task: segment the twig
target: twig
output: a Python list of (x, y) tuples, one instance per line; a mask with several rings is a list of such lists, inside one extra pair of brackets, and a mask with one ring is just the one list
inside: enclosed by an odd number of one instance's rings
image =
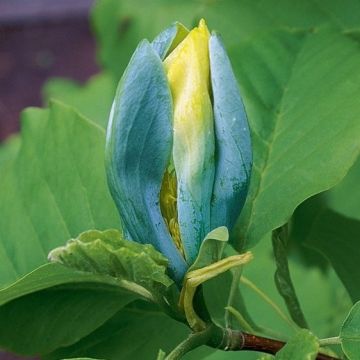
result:
[[(275, 355), (286, 343), (282, 341), (267, 338), (247, 333), (245, 332), (233, 331), (229, 336), (236, 339), (228, 340), (228, 344), (238, 344), (234, 347), (233, 345), (223, 350), (240, 351), (244, 350), (261, 352), (270, 354)], [(323, 354), (319, 353), (316, 358), (318, 360), (339, 360), (338, 358)]]
[[(189, 337), (177, 346), (166, 358), (166, 360), (174, 360), (181, 359), (185, 354), (202, 345), (207, 345), (213, 348), (226, 351), (253, 351), (266, 353), (274, 355), (286, 344), (285, 342), (251, 334), (241, 331), (220, 328), (214, 325), (209, 325), (204, 331), (196, 333), (192, 333)], [(317, 360), (340, 360), (339, 358), (320, 353), (316, 357)]]

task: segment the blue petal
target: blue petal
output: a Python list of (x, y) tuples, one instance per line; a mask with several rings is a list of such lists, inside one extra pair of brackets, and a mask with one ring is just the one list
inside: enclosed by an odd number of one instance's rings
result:
[(250, 133), (244, 107), (237, 82), (228, 57), (221, 40), (217, 34), (213, 34), (209, 41), (211, 77), (213, 96), (216, 143), (216, 169), (211, 211), (211, 229), (221, 226), (226, 226), (231, 229), (240, 213), (247, 195), (252, 165), (252, 153)]
[(155, 38), (151, 44), (153, 48), (158, 54), (162, 61), (164, 60), (167, 54), (173, 50), (186, 36), (189, 31), (179, 22), (176, 22), (163, 31)]
[(187, 268), (185, 261), (172, 240), (166, 226), (161, 213), (159, 203), (159, 195), (163, 176), (171, 155), (172, 145), (172, 100), (163, 65), (159, 57), (148, 42), (144, 40), (137, 48), (119, 84), (110, 116), (107, 133), (106, 152), (106, 167), (109, 187), (125, 227), (133, 240), (142, 243), (150, 243), (170, 260), (170, 269), (175, 280), (180, 282)]

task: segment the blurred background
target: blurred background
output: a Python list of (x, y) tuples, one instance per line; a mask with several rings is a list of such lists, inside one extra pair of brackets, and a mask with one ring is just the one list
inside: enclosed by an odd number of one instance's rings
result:
[(0, 0), (0, 141), (19, 129), (19, 114), (22, 109), (28, 106), (42, 106), (41, 89), (47, 78), (55, 76), (67, 77), (83, 82), (91, 75), (97, 72), (98, 68), (95, 61), (95, 42), (90, 30), (89, 21), (89, 11), (93, 0), (64, 0), (60, 1), (46, 0)]
[[(21, 110), (29, 106), (42, 106), (42, 87), (49, 77), (64, 77), (83, 82), (99, 70), (95, 60), (95, 41), (90, 29), (89, 20), (89, 13), (93, 0), (64, 0), (60, 1), (46, 0), (0, 0), (0, 142), (19, 130), (19, 117)], [(0, 360), (14, 360), (22, 358), (11, 354), (0, 351)]]
[[(253, 1), (249, 0), (157, 0), (153, 1), (139, 0), (64, 0), (60, 1), (48, 0), (0, 0), (0, 142), (19, 129), (19, 113), (24, 107), (45, 105), (48, 100), (53, 97), (75, 107), (91, 119), (104, 124), (106, 120), (115, 87), (138, 41), (145, 37), (151, 40), (160, 31), (176, 20), (183, 22), (187, 26), (193, 26), (203, 16), (211, 29), (219, 30), (223, 37), (227, 48), (235, 47), (261, 33), (268, 33), (288, 28), (292, 31), (309, 30), (325, 26), (330, 26), (357, 36), (360, 22), (360, 3), (355, 0), (310, 0), (299, 1), (281, 0)], [(83, 87), (79, 87), (94, 74), (99, 74)], [(101, 95), (102, 103), (94, 102)], [(55, 77), (61, 79), (47, 81)]]

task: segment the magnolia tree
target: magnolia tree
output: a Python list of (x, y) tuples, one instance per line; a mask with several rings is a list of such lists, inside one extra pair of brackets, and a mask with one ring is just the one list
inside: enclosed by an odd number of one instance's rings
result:
[[(45, 96), (52, 99), (46, 109), (29, 108), (22, 113), (22, 134), (11, 139), (0, 148), (1, 185), (0, 190), (0, 347), (17, 354), (52, 359), (88, 358), (99, 359), (296, 359), (360, 359), (359, 250), (357, 242), (360, 235), (360, 162), (360, 53), (356, 4), (347, 3), (342, 10), (334, 0), (327, 4), (274, 2), (263, 4), (225, 1), (217, 3), (121, 1), (101, 0), (95, 5), (92, 16), (99, 43), (99, 57), (105, 70), (82, 87), (66, 80), (51, 80), (45, 87)], [(178, 22), (165, 27), (174, 15), (188, 24), (203, 16), (225, 36), (209, 31), (203, 18), (190, 29)]]

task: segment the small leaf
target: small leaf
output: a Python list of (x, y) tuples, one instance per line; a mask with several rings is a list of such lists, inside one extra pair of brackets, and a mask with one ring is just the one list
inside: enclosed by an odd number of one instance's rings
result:
[(226, 227), (222, 226), (215, 229), (208, 233), (201, 245), (197, 258), (189, 269), (189, 271), (195, 270), (211, 264), (218, 261), (222, 258), (223, 251), (228, 241), (229, 237), (228, 231)]
[(302, 329), (276, 354), (275, 359), (278, 360), (315, 360), (319, 350), (319, 344), (317, 338), (309, 331), (305, 329)]
[(350, 360), (360, 360), (360, 301), (353, 306), (345, 320), (340, 331), (341, 345), (344, 352), (349, 359)]
[(166, 258), (158, 252), (149, 244), (145, 245), (126, 240), (118, 230), (110, 230), (104, 231), (90, 230), (79, 235), (78, 238), (69, 240), (66, 245), (55, 249), (49, 253), (49, 260), (61, 263), (71, 268), (91, 273), (111, 276), (119, 280), (123, 280), (137, 284), (143, 287), (155, 295), (161, 290), (166, 291), (164, 290), (174, 282), (165, 274), (168, 262)]

